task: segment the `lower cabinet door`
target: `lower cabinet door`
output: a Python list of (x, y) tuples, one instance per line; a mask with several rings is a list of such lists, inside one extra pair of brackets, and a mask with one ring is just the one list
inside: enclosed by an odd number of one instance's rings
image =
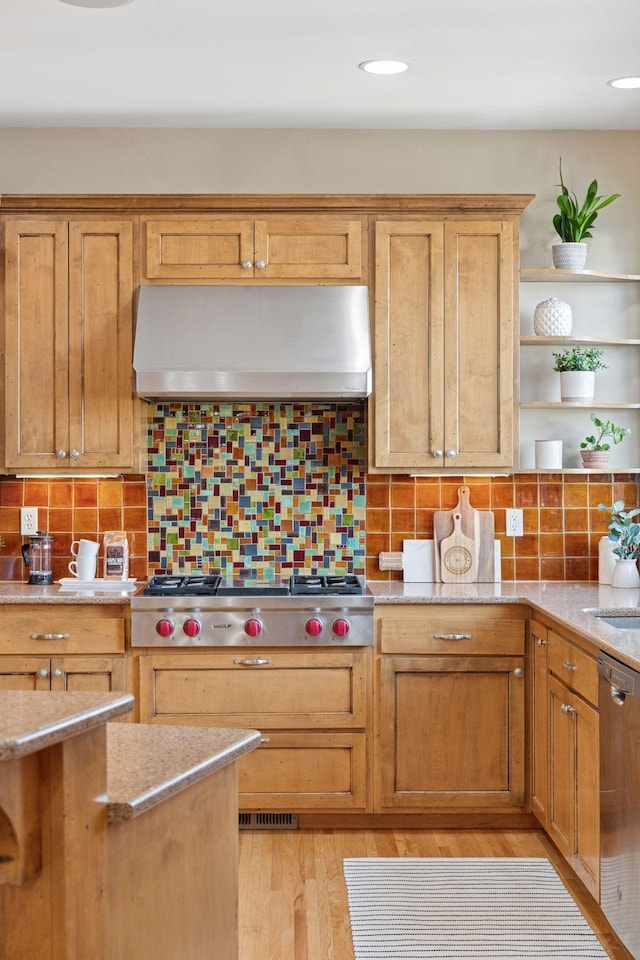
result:
[(49, 673), (50, 667), (49, 657), (23, 657), (1, 656), (0, 661), (0, 690), (32, 691), (37, 690), (50, 690), (50, 685)]
[(524, 751), (524, 661), (522, 657), (382, 657), (375, 779), (376, 783), (375, 812), (402, 810), (408, 812), (466, 810), (490, 811), (522, 807), (525, 797)]
[(90, 692), (123, 692), (127, 691), (125, 657), (102, 657), (88, 656), (86, 657), (64, 657), (51, 659), (51, 690), (85, 691)]
[(549, 792), (548, 833), (593, 896), (598, 900), (600, 867), (599, 788), (599, 712), (554, 677), (549, 676)]
[(324, 812), (337, 810), (364, 811), (366, 806), (366, 735), (362, 733), (282, 733), (274, 731), (263, 731), (263, 744), (239, 761), (240, 809), (255, 811), (267, 810)]

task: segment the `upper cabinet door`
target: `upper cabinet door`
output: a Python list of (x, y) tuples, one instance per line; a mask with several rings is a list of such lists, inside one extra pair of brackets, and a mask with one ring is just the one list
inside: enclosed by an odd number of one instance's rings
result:
[(64, 465), (68, 444), (68, 231), (66, 221), (22, 221), (6, 221), (5, 237), (5, 466), (9, 468), (55, 468)]
[(131, 221), (15, 221), (5, 223), (6, 251), (5, 468), (27, 470), (134, 468), (132, 367), (133, 293), (133, 227)]
[(376, 223), (375, 251), (374, 397), (375, 467), (388, 469), (426, 467), (442, 464), (444, 439), (443, 426), (443, 371), (444, 325), (443, 311), (444, 231), (442, 222), (414, 221), (408, 222), (385, 221)]
[(363, 219), (346, 220), (329, 217), (275, 217), (259, 220), (222, 216), (215, 218), (173, 218), (143, 220), (143, 266), (145, 279), (149, 281), (236, 281), (240, 282), (303, 281), (315, 282), (336, 281), (363, 282)]
[(199, 280), (246, 279), (253, 276), (253, 221), (239, 219), (235, 217), (208, 218), (149, 220), (143, 221), (143, 236), (146, 248), (143, 252), (143, 273), (148, 280)]
[(133, 229), (130, 221), (71, 221), (69, 230), (69, 455), (78, 467), (119, 468), (133, 463), (133, 402), (132, 369), (133, 333)]
[(500, 220), (446, 222), (445, 229), (446, 271), (445, 276), (445, 342), (444, 377), (446, 385), (444, 419), (446, 465), (453, 469), (481, 467), (511, 467), (514, 462), (514, 307), (515, 285), (512, 223)]
[(375, 336), (372, 470), (401, 472), (505, 468), (513, 466), (514, 381), (515, 253), (512, 221), (487, 219), (474, 220), (408, 221), (379, 221), (376, 225), (375, 290)]

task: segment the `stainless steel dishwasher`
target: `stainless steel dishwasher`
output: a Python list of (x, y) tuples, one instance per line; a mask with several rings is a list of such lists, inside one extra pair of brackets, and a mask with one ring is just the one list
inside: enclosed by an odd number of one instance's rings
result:
[(600, 728), (601, 907), (618, 936), (636, 960), (640, 960), (640, 673), (602, 652), (598, 655)]

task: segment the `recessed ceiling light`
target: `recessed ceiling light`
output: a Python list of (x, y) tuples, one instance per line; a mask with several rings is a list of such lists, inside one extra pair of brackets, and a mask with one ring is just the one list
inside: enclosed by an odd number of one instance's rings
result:
[(627, 89), (640, 88), (640, 76), (626, 76), (607, 81), (608, 85), (617, 88)]
[(359, 68), (368, 73), (387, 75), (401, 73), (407, 70), (409, 66), (407, 62), (396, 60), (368, 60), (359, 64)]
[(133, 0), (61, 0), (61, 2), (78, 7), (93, 8), (112, 8), (127, 5), (133, 2)]

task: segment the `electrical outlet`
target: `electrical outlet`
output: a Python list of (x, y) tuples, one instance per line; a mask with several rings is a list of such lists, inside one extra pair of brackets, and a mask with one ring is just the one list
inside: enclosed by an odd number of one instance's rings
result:
[(38, 509), (36, 508), (22, 507), (20, 513), (20, 531), (21, 535), (26, 536), (32, 535), (36, 533), (38, 528)]
[(519, 537), (523, 536), (523, 512), (522, 508), (506, 509), (506, 536)]

